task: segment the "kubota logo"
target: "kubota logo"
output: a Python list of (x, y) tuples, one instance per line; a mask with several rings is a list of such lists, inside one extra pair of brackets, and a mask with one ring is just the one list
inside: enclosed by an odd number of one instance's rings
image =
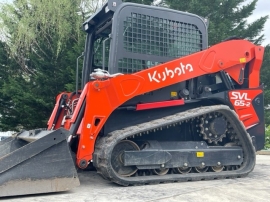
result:
[(175, 67), (173, 70), (166, 67), (165, 70), (160, 73), (155, 70), (152, 74), (150, 73), (148, 73), (149, 78), (150, 82), (154, 81), (158, 83), (162, 82), (160, 81), (165, 81), (167, 78), (168, 77), (172, 79), (176, 75), (178, 76), (186, 74), (188, 72), (192, 72), (193, 70), (193, 66), (191, 64), (187, 64), (185, 65), (181, 63), (180, 64), (181, 67)]

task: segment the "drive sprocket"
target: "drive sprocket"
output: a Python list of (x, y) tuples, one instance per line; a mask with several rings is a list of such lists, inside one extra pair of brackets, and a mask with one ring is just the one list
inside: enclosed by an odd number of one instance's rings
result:
[(203, 139), (208, 141), (208, 143), (211, 143), (218, 144), (218, 142), (222, 142), (222, 140), (225, 136), (226, 138), (227, 126), (227, 122), (225, 118), (222, 114), (218, 113), (214, 113), (216, 114), (207, 114), (200, 118), (200, 134), (202, 135)]

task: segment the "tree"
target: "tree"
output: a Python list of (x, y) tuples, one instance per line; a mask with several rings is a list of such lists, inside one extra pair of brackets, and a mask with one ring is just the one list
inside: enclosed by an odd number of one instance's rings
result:
[[(1, 41), (0, 42), (0, 113), (0, 119), (1, 119), (4, 113), (9, 109), (5, 107), (7, 107), (10, 100), (6, 98), (8, 97), (2, 95), (1, 93), (1, 89), (2, 89), (4, 84), (8, 77), (8, 65), (7, 67), (8, 61), (8, 56), (6, 52), (5, 45), (5, 43)], [(6, 128), (4, 122), (3, 125), (0, 121), (0, 129), (5, 130)]]
[(1, 9), (0, 20), (7, 30), (6, 41), (6, 47), (1, 49), (0, 58), (4, 55), (10, 59), (6, 61), (5, 67), (9, 70), (0, 84), (0, 93), (1, 107), (0, 128), (12, 130), (17, 129), (18, 125), (28, 129), (32, 129), (38, 127), (46, 127), (46, 123), (53, 108), (55, 97), (59, 92), (74, 90), (75, 84), (75, 79), (76, 59), (82, 52), (84, 48), (85, 33), (81, 29), (81, 25), (89, 13), (89, 10), (82, 10), (82, 0), (63, 0), (59, 1), (49, 0), (45, 1), (35, 0), (17, 0), (10, 4), (4, 4)]
[(76, 59), (77, 52), (82, 53), (76, 49), (75, 45), (71, 50), (63, 50), (54, 64), (49, 60), (47, 61), (41, 60), (30, 53), (31, 66), (38, 67), (34, 75), (30, 75), (22, 70), (23, 69), (17, 67), (15, 71), (9, 73), (0, 91), (2, 99), (9, 100), (9, 102), (2, 103), (5, 110), (1, 111), (2, 117), (0, 118), (2, 127), (4, 129), (15, 129), (19, 126), (22, 126), (26, 129), (41, 127), (45, 127), (53, 107), (55, 100), (55, 96), (60, 92), (65, 90), (68, 91), (75, 86), (74, 80)]
[(212, 45), (220, 42), (228, 37), (235, 36), (247, 39), (257, 44), (261, 44), (264, 38), (264, 35), (260, 33), (263, 29), (268, 16), (261, 17), (252, 23), (248, 24), (246, 19), (251, 15), (255, 8), (258, 0), (252, 0), (251, 2), (246, 0), (192, 0), (188, 1), (184, 0), (163, 0), (161, 3), (165, 4), (171, 8), (182, 11), (190, 12), (209, 19), (209, 27), (208, 31), (209, 39), (209, 44)]
[(265, 121), (266, 125), (270, 126), (270, 108), (269, 110), (270, 102), (270, 73), (269, 69), (270, 65), (270, 45), (269, 45), (265, 47), (264, 57), (263, 64), (261, 70), (261, 81), (264, 85), (264, 97), (265, 113)]
[(7, 63), (8, 57), (6, 53), (5, 47), (5, 43), (1, 41), (0, 42), (0, 57), (1, 55), (0, 60), (0, 86), (2, 86), (5, 79), (7, 75)]
[(265, 133), (265, 149), (270, 149), (270, 128), (269, 124), (266, 128)]
[[(47, 50), (52, 53), (54, 58), (49, 58), (55, 60), (63, 49), (64, 49), (67, 41), (71, 39), (78, 41), (80, 36), (80, 29), (81, 25), (80, 16), (77, 14), (80, 1), (76, 0), (49, 1), (29, 0), (17, 0), (10, 4), (4, 4), (0, 17), (9, 31), (9, 44), (10, 52), (15, 59), (17, 60), (19, 65), (26, 71), (30, 73), (35, 72), (35, 69), (28, 64), (27, 60), (30, 53), (36, 53), (37, 58), (47, 57)], [(39, 54), (36, 52), (39, 51)]]

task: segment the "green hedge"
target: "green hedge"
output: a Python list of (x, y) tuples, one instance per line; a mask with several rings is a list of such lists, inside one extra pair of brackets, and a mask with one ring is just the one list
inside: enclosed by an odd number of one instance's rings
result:
[(266, 126), (265, 137), (265, 149), (270, 149), (270, 124), (267, 128)]

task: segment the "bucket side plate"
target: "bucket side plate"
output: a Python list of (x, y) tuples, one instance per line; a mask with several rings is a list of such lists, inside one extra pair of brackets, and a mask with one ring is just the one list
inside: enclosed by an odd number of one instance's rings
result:
[(79, 185), (79, 181), (77, 173), (66, 138), (67, 131), (63, 129), (58, 129), (35, 141), (28, 144), (22, 140), (16, 137), (0, 146), (0, 197), (9, 196), (24, 195), (42, 193), (65, 191), (72, 189), (74, 187)]

